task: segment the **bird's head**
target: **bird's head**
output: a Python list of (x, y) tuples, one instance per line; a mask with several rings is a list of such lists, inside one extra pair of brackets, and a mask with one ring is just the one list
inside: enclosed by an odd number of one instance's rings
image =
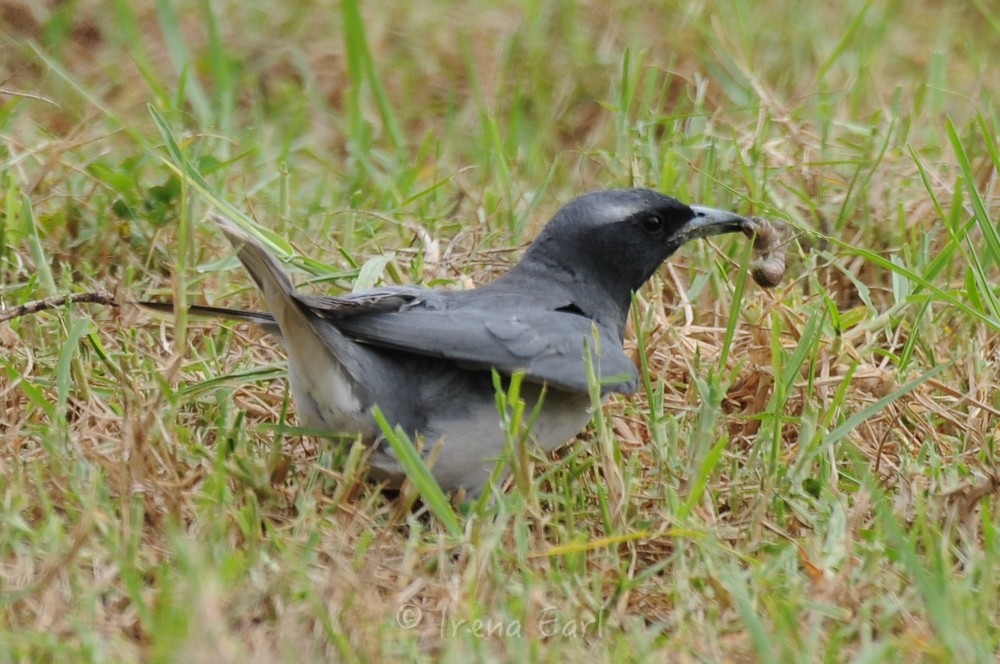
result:
[(547, 224), (521, 260), (529, 269), (540, 268), (542, 272), (559, 273), (596, 297), (611, 297), (624, 316), (631, 301), (631, 293), (639, 288), (672, 253), (689, 240), (742, 230), (748, 219), (730, 212), (698, 206), (689, 206), (676, 199), (648, 189), (618, 189), (592, 192), (576, 198), (563, 206)]

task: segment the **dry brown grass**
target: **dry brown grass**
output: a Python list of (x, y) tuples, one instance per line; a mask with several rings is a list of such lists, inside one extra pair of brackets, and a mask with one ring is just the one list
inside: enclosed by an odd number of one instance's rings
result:
[[(995, 457), (1000, 320), (990, 304), (998, 270), (969, 201), (974, 188), (994, 223), (1000, 199), (995, 148), (996, 28), (973, 3), (888, 3), (849, 7), (795, 8), (776, 2), (674, 10), (649, 2), (532, 7), (507, 2), (364, 10), (369, 49), (404, 138), (403, 151), (393, 146), (369, 85), (355, 117), (347, 28), (338, 8), (319, 2), (279, 5), (213, 3), (218, 40), (202, 4), (178, 2), (176, 18), (192, 64), (187, 72), (172, 49), (169, 23), (152, 3), (0, 1), (4, 29), (0, 299), (12, 306), (60, 292), (111, 289), (123, 300), (187, 292), (211, 302), (253, 304), (245, 278), (215, 263), (228, 252), (198, 227), (185, 271), (178, 274), (178, 218), (206, 205), (191, 189), (163, 202), (152, 194), (173, 175), (143, 147), (162, 143), (145, 108), (151, 102), (167, 116), (191, 155), (217, 157), (211, 185), (339, 274), (326, 288), (348, 287), (359, 263), (388, 249), (397, 253), (383, 278), (464, 286), (498, 274), (561, 202), (586, 189), (632, 183), (663, 187), (683, 198), (788, 220), (796, 229), (787, 279), (771, 292), (744, 283), (745, 242), (729, 241), (686, 248), (638, 295), (629, 351), (647, 364), (653, 391), (610, 403), (598, 424), (550, 460), (536, 460), (531, 490), (510, 489), (491, 515), (463, 514), (464, 536), (451, 538), (435, 518), (365, 483), (356, 459), (312, 438), (279, 434), (274, 423), (295, 422), (281, 373), (281, 348), (253, 330), (190, 322), (181, 348), (171, 325), (133, 311), (76, 307), (0, 322), (0, 661), (293, 661), (443, 659), (747, 661), (851, 660), (991, 661), (998, 644)], [(945, 128), (949, 118), (971, 163), (966, 175)], [(936, 269), (933, 258), (950, 250), (953, 260)]]

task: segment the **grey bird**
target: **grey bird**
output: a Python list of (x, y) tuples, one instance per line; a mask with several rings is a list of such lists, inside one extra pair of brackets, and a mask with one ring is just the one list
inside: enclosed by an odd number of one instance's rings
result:
[(638, 372), (624, 351), (623, 341), (632, 295), (687, 240), (750, 229), (750, 219), (722, 210), (690, 205), (646, 188), (595, 191), (570, 201), (548, 222), (517, 264), (494, 281), (466, 291), (407, 286), (389, 286), (338, 296), (299, 294), (284, 269), (262, 244), (228, 219), (212, 215), (260, 290), (268, 313), (194, 306), (191, 313), (247, 320), (280, 337), (287, 352), (289, 383), (300, 423), (305, 427), (360, 437), (371, 449), (369, 462), (375, 478), (399, 485), (405, 473), (372, 416), (377, 405), (390, 424), (423, 439), (425, 452), (444, 440), (431, 472), (445, 491), (464, 489), (470, 499), (482, 493), (506, 444), (496, 404), (493, 368), (503, 377), (523, 371), (522, 395), (529, 413), (543, 400), (530, 434), (542, 450), (551, 451), (580, 433), (592, 417), (584, 353), (589, 352), (603, 400), (612, 393), (630, 394), (638, 388)]

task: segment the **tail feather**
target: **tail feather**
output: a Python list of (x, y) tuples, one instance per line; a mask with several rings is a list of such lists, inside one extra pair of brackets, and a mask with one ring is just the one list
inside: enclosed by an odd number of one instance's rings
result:
[[(374, 360), (367, 351), (345, 337), (333, 324), (318, 317), (299, 301), (291, 280), (279, 262), (258, 240), (228, 219), (213, 213), (210, 218), (220, 229), (237, 251), (238, 257), (261, 291), (274, 328), (278, 328), (288, 355), (289, 381), (300, 419), (306, 426), (341, 431), (358, 431), (374, 437), (377, 428), (368, 410), (372, 401), (367, 381), (374, 371), (371, 365)], [(237, 312), (237, 318), (246, 319), (245, 312)], [(259, 324), (262, 318), (250, 316)]]
[(282, 332), (283, 337), (288, 338), (292, 332), (311, 329), (311, 322), (301, 306), (297, 301), (294, 286), (289, 276), (277, 259), (265, 248), (261, 242), (227, 218), (213, 212), (208, 218), (216, 224), (236, 250), (239, 259), (262, 293), (266, 309)]
[[(270, 334), (281, 337), (281, 331), (272, 315), (261, 312), (203, 305), (190, 305), (187, 310), (188, 314), (194, 316), (250, 323), (255, 325)], [(136, 304), (144, 309), (160, 314), (169, 314), (173, 313), (175, 306), (173, 302), (163, 302), (141, 301)]]
[(277, 260), (267, 250), (262, 244), (229, 219), (213, 212), (209, 217), (220, 229), (237, 251), (238, 257), (263, 293), (269, 309), (273, 312), (272, 299), (276, 297), (284, 301), (294, 295), (294, 287), (288, 275)]

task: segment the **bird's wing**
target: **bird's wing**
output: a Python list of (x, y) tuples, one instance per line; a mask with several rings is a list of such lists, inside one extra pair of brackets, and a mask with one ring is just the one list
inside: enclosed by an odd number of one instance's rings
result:
[(337, 296), (301, 294), (295, 294), (297, 300), (323, 318), (338, 321), (345, 318), (368, 314), (403, 311), (416, 307), (437, 309), (444, 306), (442, 294), (425, 288), (406, 286), (385, 286)]
[(527, 380), (550, 383), (553, 387), (575, 392), (587, 392), (588, 383), (584, 360), (585, 347), (590, 349), (593, 368), (603, 394), (611, 392), (630, 393), (636, 390), (638, 378), (636, 368), (625, 354), (620, 342), (610, 330), (583, 316), (554, 311), (519, 312), (462, 308), (454, 310), (429, 310), (421, 309), (342, 318), (334, 324), (345, 336), (364, 343), (425, 355), (446, 358), (474, 368), (495, 368), (504, 374), (522, 370)]
[[(471, 368), (495, 368), (502, 373), (524, 372), (526, 380), (548, 383), (554, 387), (575, 392), (585, 392), (589, 387), (583, 359), (585, 346), (590, 348), (593, 368), (604, 395), (610, 392), (631, 393), (637, 388), (638, 380), (636, 369), (613, 332), (585, 316), (552, 310), (512, 310), (509, 303), (493, 308), (464, 306), (448, 310), (450, 293), (414, 287), (390, 286), (337, 296), (295, 294), (294, 298), (316, 317), (326, 320), (349, 338), (359, 342), (429, 356), (446, 358)], [(250, 322), (277, 336), (284, 336), (272, 315), (266, 313), (195, 305), (188, 309), (193, 314)], [(164, 312), (171, 310), (171, 304), (142, 302), (144, 308)]]

